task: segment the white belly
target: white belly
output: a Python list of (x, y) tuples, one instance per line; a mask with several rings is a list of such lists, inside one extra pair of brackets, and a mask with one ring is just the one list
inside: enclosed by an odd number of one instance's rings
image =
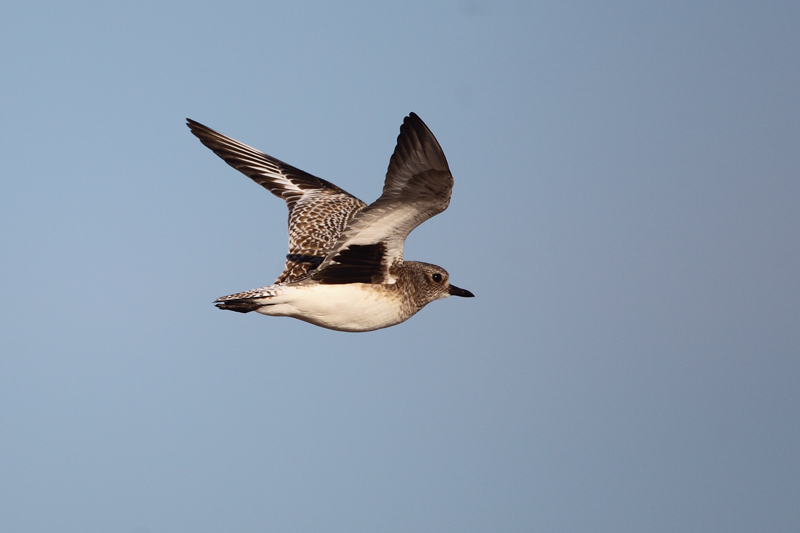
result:
[(369, 285), (362, 284), (320, 285), (282, 287), (281, 294), (264, 300), (265, 305), (256, 310), (262, 314), (272, 316), (286, 316), (296, 318), (326, 328), (342, 331), (358, 332), (374, 330), (394, 325), (408, 318), (401, 313), (399, 298), (390, 292), (378, 290)]

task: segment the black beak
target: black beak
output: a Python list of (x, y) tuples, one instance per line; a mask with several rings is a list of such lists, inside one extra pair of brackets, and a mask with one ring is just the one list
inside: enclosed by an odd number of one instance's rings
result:
[(449, 294), (454, 296), (467, 297), (474, 297), (474, 294), (467, 290), (459, 288), (453, 285), (449, 285)]

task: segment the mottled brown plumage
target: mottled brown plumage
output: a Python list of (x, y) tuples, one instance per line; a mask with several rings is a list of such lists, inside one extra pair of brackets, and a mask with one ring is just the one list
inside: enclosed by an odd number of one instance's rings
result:
[(286, 201), (288, 209), (288, 251), (285, 268), (275, 283), (287, 283), (303, 278), (311, 270), (317, 267), (330, 252), (349, 221), (358, 211), (366, 207), (365, 203), (333, 184), (296, 168), (266, 154), (217, 132), (191, 119), (186, 120), (193, 134), (204, 144), (231, 166), (243, 173), (278, 197)]

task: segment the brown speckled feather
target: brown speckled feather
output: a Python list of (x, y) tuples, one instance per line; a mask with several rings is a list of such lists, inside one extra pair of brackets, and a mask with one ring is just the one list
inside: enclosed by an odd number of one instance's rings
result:
[(307, 173), (255, 149), (217, 132), (191, 119), (187, 119), (187, 125), (198, 139), (231, 166), (252, 179), (275, 195), (285, 200), (289, 211), (288, 221), (289, 247), (285, 268), (275, 283), (286, 283), (302, 279), (311, 270), (315, 269), (330, 252), (349, 221), (357, 212), (364, 208), (366, 204), (330, 182)]

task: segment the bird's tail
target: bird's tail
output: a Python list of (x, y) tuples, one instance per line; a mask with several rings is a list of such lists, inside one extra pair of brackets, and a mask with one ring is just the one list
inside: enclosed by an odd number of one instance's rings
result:
[(220, 309), (243, 313), (247, 313), (256, 310), (264, 304), (256, 303), (248, 299), (241, 299), (239, 300), (230, 300), (219, 302), (215, 302), (215, 306)]
[(265, 305), (270, 305), (269, 300), (277, 296), (283, 292), (277, 284), (272, 286), (264, 287), (217, 298), (214, 303), (217, 308), (242, 313), (247, 313), (256, 310)]

